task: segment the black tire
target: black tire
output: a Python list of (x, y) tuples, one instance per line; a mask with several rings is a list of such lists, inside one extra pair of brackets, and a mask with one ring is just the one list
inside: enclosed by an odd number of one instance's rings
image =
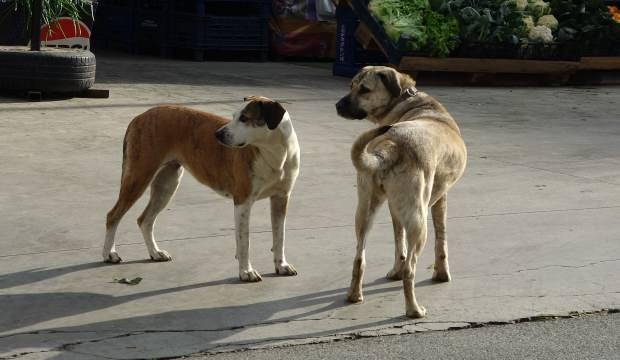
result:
[(93, 86), (95, 81), (96, 63), (95, 55), (89, 51), (69, 49), (43, 48), (39, 51), (31, 51), (25, 46), (0, 46), (0, 90), (18, 91), (40, 91), (44, 93), (57, 93), (80, 92), (88, 89)]

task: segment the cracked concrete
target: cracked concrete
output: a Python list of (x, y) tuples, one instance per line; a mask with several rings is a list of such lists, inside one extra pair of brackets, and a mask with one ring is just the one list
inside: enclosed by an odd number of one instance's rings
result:
[[(450, 194), (448, 226), (452, 284), (431, 283), (432, 236), (417, 271), (417, 297), (428, 310), (428, 317), (418, 322), (405, 319), (401, 283), (383, 280), (393, 258), (392, 228), (385, 209), (379, 214), (369, 240), (364, 304), (351, 306), (344, 302), (354, 250), (355, 173), (349, 161), (350, 143), (369, 124), (341, 120), (334, 115), (333, 104), (347, 89), (347, 79), (334, 78), (326, 70), (287, 64), (199, 63), (98, 55), (98, 87), (111, 89), (111, 99), (78, 99), (33, 103), (0, 97), (0, 227), (3, 241), (0, 265), (0, 358), (39, 359), (102, 359), (167, 358), (191, 354), (327, 341), (337, 339), (449, 329), (487, 323), (502, 323), (544, 314), (566, 315), (571, 312), (620, 307), (619, 253), (620, 177), (620, 126), (616, 108), (620, 98), (616, 88), (429, 88), (419, 85), (444, 103), (459, 121), (470, 151), (466, 175)], [(115, 267), (100, 262), (105, 215), (115, 200), (120, 173), (121, 143), (125, 127), (132, 117), (158, 103), (178, 103), (227, 115), (240, 106), (243, 96), (259, 94), (287, 101), (302, 149), (302, 170), (293, 196), (287, 227), (287, 255), (301, 274), (288, 278), (275, 277), (270, 253), (271, 243), (268, 203), (258, 203), (252, 212), (252, 261), (265, 278), (260, 284), (242, 284), (237, 280), (234, 253), (232, 205), (186, 176), (176, 197), (161, 216), (156, 231), (160, 246), (173, 254), (173, 263), (146, 262), (147, 254), (135, 221), (145, 204), (144, 199), (130, 211), (119, 229), (119, 250), (125, 262)], [(144, 280), (137, 287), (112, 283), (113, 278), (142, 276)]]

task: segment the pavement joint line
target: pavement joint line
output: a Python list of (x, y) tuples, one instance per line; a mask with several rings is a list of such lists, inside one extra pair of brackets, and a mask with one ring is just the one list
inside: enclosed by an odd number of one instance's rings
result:
[(620, 258), (616, 258), (612, 259), (607, 259), (586, 263), (588, 264), (576, 265), (547, 265), (535, 268), (518, 269), (510, 273), (500, 273), (488, 274), (472, 276), (463, 276), (459, 279), (470, 279), (482, 277), (497, 276), (509, 276), (513, 275), (517, 273), (542, 270), (550, 268), (571, 268), (575, 269), (587, 267), (597, 265), (601, 263), (612, 262), (620, 261)]
[[(613, 205), (611, 206), (606, 206), (582, 208), (557, 209), (545, 210), (540, 210), (513, 212), (487, 214), (471, 215), (448, 217), (448, 220), (455, 220), (486, 217), (504, 216), (551, 213), (562, 212), (587, 211), (613, 209), (620, 208), (620, 205)], [(96, 249), (100, 246), (87, 247), (64, 249), (60, 249), (36, 252), (22, 253), (17, 253), (4, 255), (0, 255), (0, 258), (4, 258), (34, 255), (39, 255), (52, 253), (78, 251)], [(156, 240), (159, 242), (170, 242), (190, 240), (195, 240), (228, 236), (231, 234), (219, 234), (211, 234), (196, 236)], [(294, 231), (317, 230), (339, 228), (353, 227), (353, 224), (337, 224), (335, 225), (312, 227), (287, 228), (287, 231)], [(125, 246), (143, 244), (143, 241), (137, 241), (133, 242), (120, 242), (116, 245)], [(271, 230), (256, 230), (249, 233), (256, 234), (271, 233)], [(391, 225), (391, 222), (385, 221), (376, 221), (374, 225)], [(502, 274), (491, 274), (494, 275), (504, 275)]]
[(509, 161), (501, 160), (491, 157), (485, 157), (485, 159), (497, 162), (504, 164), (522, 167), (530, 169), (535, 170), (546, 172), (558, 175), (562, 175), (571, 177), (583, 180), (592, 181), (600, 183), (609, 185), (616, 186), (620, 185), (620, 184), (606, 181), (595, 178), (590, 178), (566, 173), (528, 165), (521, 163), (513, 162)]
[(540, 267), (536, 268), (532, 268), (522, 269), (516, 271), (517, 273), (521, 272), (532, 271), (542, 270), (543, 269), (555, 267), (566, 268), (581, 268), (599, 264), (601, 263), (610, 262), (620, 261), (620, 258), (616, 258), (612, 259), (608, 259), (587, 263), (589, 264), (579, 265), (547, 265)]
[[(33, 111), (72, 110), (94, 109), (101, 108), (129, 108), (152, 107), (162, 105), (183, 105), (188, 106), (211, 105), (237, 104), (242, 101), (239, 99), (223, 99), (225, 100), (203, 101), (171, 102), (157, 102), (139, 103), (139, 102), (115, 104), (105, 104), (101, 103), (91, 105), (83, 104), (72, 106), (54, 107), (56, 106), (38, 107), (33, 107), (30, 103), (28, 107), (17, 106), (9, 107), (3, 107), (3, 110), (8, 111)], [(280, 102), (291, 104), (318, 101), (334, 100), (334, 98), (314, 98), (292, 99), (288, 98), (276, 99)]]
[(608, 292), (589, 293), (579, 294), (567, 294), (545, 295), (509, 295), (511, 294), (503, 295), (486, 295), (470, 297), (463, 298), (459, 297), (454, 299), (461, 300), (465, 300), (483, 298), (507, 298), (505, 297), (514, 298), (533, 298), (556, 297), (573, 297), (592, 296), (599, 295), (616, 294), (620, 293), (620, 291), (610, 291)]
[[(175, 333), (208, 332), (212, 332), (233, 331), (253, 327), (257, 327), (267, 325), (271, 325), (284, 324), (293, 322), (314, 321), (318, 321), (332, 319), (327, 316), (319, 318), (287, 319), (278, 321), (269, 321), (235, 326), (211, 329), (185, 329), (181, 330), (175, 329), (162, 329), (154, 330), (144, 329), (126, 332), (122, 334), (118, 334), (105, 338), (115, 338), (129, 336), (135, 334), (160, 333)], [(51, 329), (47, 330), (40, 330), (25, 332), (14, 333), (0, 336), (0, 339), (3, 339), (17, 336), (30, 335), (58, 334), (87, 333), (110, 332), (118, 333), (120, 331), (108, 330), (62, 330)], [(337, 320), (350, 321), (356, 319), (348, 318), (333, 318)]]

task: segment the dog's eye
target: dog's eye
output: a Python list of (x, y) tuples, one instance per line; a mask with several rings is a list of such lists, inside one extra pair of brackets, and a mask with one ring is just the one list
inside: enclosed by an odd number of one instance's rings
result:
[(363, 85), (361, 85), (358, 91), (358, 93), (362, 94), (367, 93), (371, 91), (367, 86)]
[(239, 120), (241, 123), (245, 123), (249, 120), (248, 117), (247, 117), (244, 115), (240, 115)]

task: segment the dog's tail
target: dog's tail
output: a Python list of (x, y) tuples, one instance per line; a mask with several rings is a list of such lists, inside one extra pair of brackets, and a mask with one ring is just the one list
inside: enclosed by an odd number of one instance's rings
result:
[(389, 125), (376, 128), (363, 133), (354, 143), (351, 150), (351, 159), (356, 169), (361, 172), (374, 172), (378, 170), (387, 169), (397, 159), (394, 157), (397, 153), (382, 151), (368, 152), (367, 147), (368, 143), (377, 137), (387, 132), (393, 126)]

